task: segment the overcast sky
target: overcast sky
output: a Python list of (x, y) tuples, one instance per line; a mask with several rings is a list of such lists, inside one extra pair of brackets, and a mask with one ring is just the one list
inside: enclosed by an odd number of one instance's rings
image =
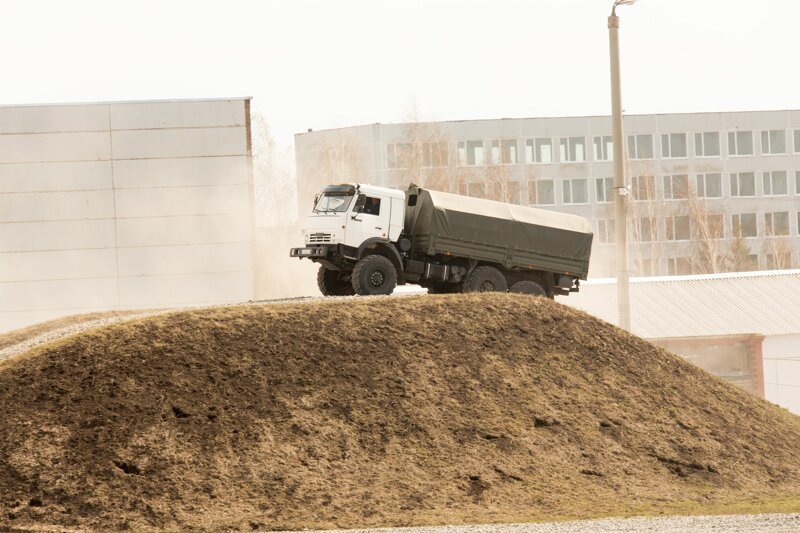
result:
[[(28, 1), (4, 1), (0, 42), (3, 52), (0, 104), (252, 96), (280, 144), (290, 143), (296, 132), (367, 123), (406, 121), (414, 105), (423, 120), (604, 114), (610, 113), (607, 25), (612, 0), (417, 0), (133, 1)], [(635, 5), (620, 8), (623, 92), (623, 106), (628, 113), (800, 108), (799, 0), (639, 0)]]

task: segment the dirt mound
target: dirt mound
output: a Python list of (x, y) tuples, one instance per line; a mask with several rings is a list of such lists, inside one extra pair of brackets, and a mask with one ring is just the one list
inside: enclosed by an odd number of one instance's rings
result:
[(652, 345), (582, 313), (544, 299), (510, 295), (453, 296), (353, 299), (314, 303), (217, 308), (156, 316), (97, 329), (48, 345), (0, 364), (0, 527), (59, 525), (102, 529), (147, 528), (297, 528), (506, 521), (668, 511), (704, 511), (738, 502), (782, 496), (790, 507), (800, 493), (800, 419), (715, 378)]
[(0, 350), (7, 348), (14, 345), (54, 330), (100, 319), (122, 317), (143, 311), (107, 311), (67, 316), (32, 325), (27, 327), (0, 334)]

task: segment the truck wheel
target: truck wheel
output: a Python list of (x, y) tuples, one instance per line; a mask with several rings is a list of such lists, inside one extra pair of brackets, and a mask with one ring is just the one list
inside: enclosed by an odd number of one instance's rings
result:
[(353, 287), (350, 280), (350, 272), (344, 271), (327, 270), (324, 266), (320, 266), (317, 276), (317, 281), (318, 287), (321, 293), (326, 296), (345, 296), (354, 294)]
[(521, 281), (514, 284), (510, 287), (509, 292), (514, 293), (523, 294), (527, 294), (535, 296), (546, 296), (546, 292), (542, 286), (536, 282), (525, 280), (526, 281)]
[(352, 288), (356, 294), (363, 295), (387, 295), (392, 293), (397, 283), (397, 272), (391, 261), (386, 257), (379, 255), (369, 255), (361, 259), (356, 265), (351, 276)]
[(464, 292), (506, 292), (507, 288), (507, 283), (502, 273), (496, 268), (489, 266), (481, 266), (474, 269), (467, 279), (464, 284)]

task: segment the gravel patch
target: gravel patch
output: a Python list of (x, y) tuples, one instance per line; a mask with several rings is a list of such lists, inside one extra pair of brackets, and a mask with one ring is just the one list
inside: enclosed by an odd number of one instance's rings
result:
[[(326, 300), (335, 300), (355, 298), (365, 298), (365, 296), (339, 296), (335, 297), (313, 296), (300, 297), (232, 303), (192, 306), (185, 306), (138, 313), (122, 316), (103, 318), (79, 323), (53, 330), (0, 350), (0, 361), (8, 359), (38, 346), (80, 333), (91, 329), (131, 320), (175, 312), (223, 307), (246, 305), (280, 304), (295, 303), (308, 303)], [(391, 297), (401, 297), (422, 294), (426, 291), (416, 286), (409, 286), (395, 292)], [(366, 298), (386, 298), (386, 296), (366, 296)]]
[(337, 530), (319, 530), (313, 533), (485, 533), (588, 533), (612, 531), (625, 533), (630, 532), (716, 532), (793, 532), (800, 531), (800, 514), (761, 514), (753, 515), (681, 516), (649, 518), (643, 517), (520, 524), (453, 526)]

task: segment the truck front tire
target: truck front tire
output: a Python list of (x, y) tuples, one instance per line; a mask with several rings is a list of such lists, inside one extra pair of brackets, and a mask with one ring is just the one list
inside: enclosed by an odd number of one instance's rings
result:
[(318, 287), (321, 293), (326, 296), (347, 296), (355, 294), (353, 288), (350, 278), (350, 273), (345, 271), (327, 270), (324, 266), (320, 266), (317, 276), (317, 281)]
[(467, 279), (464, 284), (464, 292), (506, 292), (508, 288), (506, 280), (502, 273), (496, 268), (489, 266), (481, 266), (474, 269)]
[(368, 255), (359, 260), (354, 269), (351, 278), (352, 288), (357, 295), (388, 295), (392, 293), (397, 283), (397, 271), (391, 261), (386, 257), (379, 255)]

